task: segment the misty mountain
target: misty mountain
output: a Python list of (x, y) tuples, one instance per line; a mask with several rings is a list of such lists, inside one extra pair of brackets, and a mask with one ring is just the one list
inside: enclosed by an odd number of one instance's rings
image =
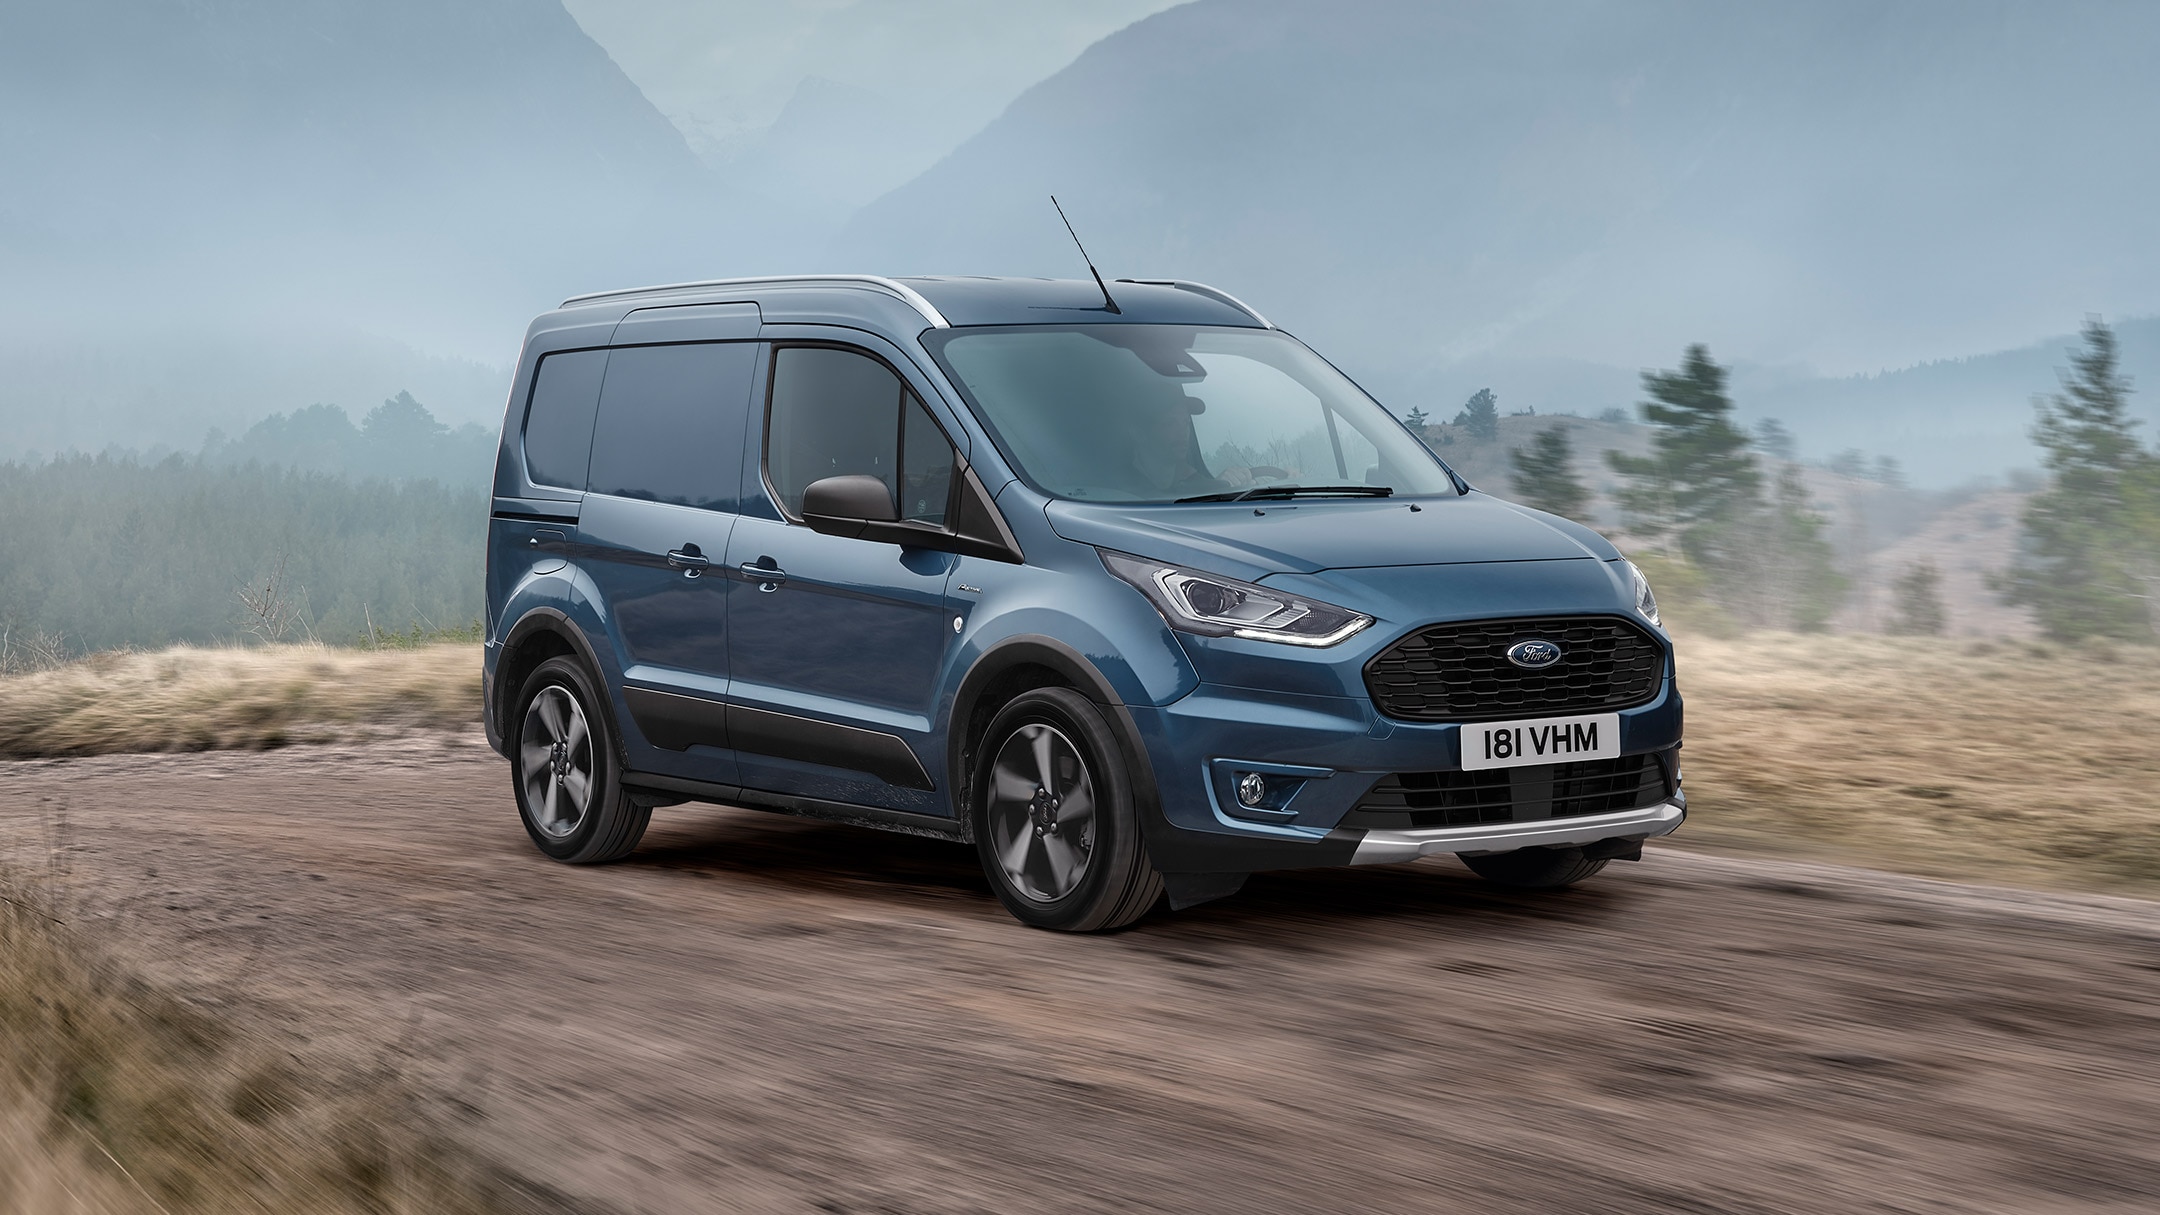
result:
[[(1745, 362), (1732, 368), (1731, 391), (1739, 421), (1749, 425), (1774, 417), (1796, 432), (1802, 457), (1820, 462), (1849, 449), (1896, 456), (1915, 485), (1941, 488), (2039, 463), (2029, 440), (2034, 396), (2053, 393), (2080, 337), (2068, 331), (2011, 349), (1862, 375), (1827, 377)], [(1639, 370), (1569, 360), (1472, 356), (1435, 373), (1430, 393), (1445, 406), (1426, 410), (1447, 417), (1478, 388), (1493, 388), (1503, 411), (1530, 409), (1539, 414), (1571, 413), (1590, 418), (1617, 407), (1633, 417), (1643, 396)], [(2111, 320), (2119, 341), (2123, 372), (2144, 388), (2131, 396), (2131, 414), (2145, 422), (2148, 440), (2160, 435), (2160, 317)]]
[(760, 228), (790, 223), (801, 227), (790, 235), (806, 246), (823, 241), (863, 205), (911, 179), (951, 148), (947, 131), (935, 124), (926, 124), (903, 103), (887, 94), (812, 76), (798, 84), (776, 121), (753, 139), (715, 156), (722, 172), (736, 188), (762, 202)]
[[(2035, 418), (2032, 399), (2059, 390), (2058, 371), (2070, 365), (2070, 352), (2082, 345), (2078, 335), (2067, 333), (2015, 349), (1861, 376), (1797, 379), (1758, 369), (1739, 368), (1732, 379), (1736, 410), (1745, 422), (1776, 416), (1803, 437), (1808, 455), (1826, 456), (1841, 448), (1896, 453), (1917, 485), (1946, 486), (2009, 468), (2039, 464), (2028, 437)], [(2141, 435), (2148, 443), (2160, 435), (2160, 317), (2114, 321), (2123, 372), (2134, 380), (2131, 414), (2144, 422)]]
[[(1688, 342), (1706, 341), (1719, 359), (1798, 380), (2021, 346), (2092, 313), (2160, 312), (2160, 243), (2149, 239), (2150, 201), (2160, 190), (2159, 6), (2130, 3), (2011, 3), (2000, 0), (1830, 0), (1804, 5), (1735, 5), (1713, 0), (1553, 0), (1533, 5), (1424, 0), (1197, 0), (1107, 37), (931, 170), (862, 211), (837, 242), (835, 262), (943, 272), (1073, 274), (1076, 258), (1044, 195), (1059, 192), (1106, 275), (1197, 277), (1237, 293), (1333, 355), (1395, 407), (1451, 411), (1471, 389), (1460, 368), (1522, 366), (1583, 388), (1616, 381), (1628, 403), (1635, 368), (1674, 364)], [(1868, 447), (1888, 448), (1922, 421), (1881, 414), (1878, 400), (1860, 412)]]
[(0, 271), (13, 288), (3, 306), (36, 322), (57, 313), (198, 320), (205, 312), (332, 319), (443, 347), (442, 332), (499, 345), (502, 321), (632, 265), (658, 272), (681, 250), (667, 241), (693, 230), (704, 174), (679, 134), (554, 0), (75, 0), (0, 6), (0, 156), (9, 184), (0, 195)]
[(502, 365), (424, 354), (406, 345), (360, 332), (275, 325), (240, 317), (221, 332), (202, 320), (180, 329), (159, 328), (136, 317), (113, 322), (80, 321), (78, 331), (23, 336), (24, 324), (0, 337), (0, 460), (108, 447), (196, 449), (212, 429), (238, 434), (267, 415), (320, 405), (366, 410), (371, 404), (408, 388), (449, 424), (496, 427), (501, 418), (518, 331), (513, 328), (496, 343)]

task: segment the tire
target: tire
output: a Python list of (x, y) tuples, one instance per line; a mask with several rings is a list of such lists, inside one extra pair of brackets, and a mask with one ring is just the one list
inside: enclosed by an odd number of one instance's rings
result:
[(1506, 852), (1474, 856), (1462, 855), (1457, 858), (1482, 879), (1502, 886), (1525, 889), (1553, 889), (1569, 886), (1597, 874), (1609, 863), (1607, 859), (1589, 859), (1579, 847), (1532, 847)]
[(981, 864), (1000, 900), (1016, 919), (1033, 927), (1070, 932), (1107, 932), (1135, 923), (1159, 901), (1164, 885), (1145, 854), (1131, 781), (1112, 730), (1099, 709), (1083, 695), (1066, 688), (1041, 688), (1021, 694), (1001, 709), (984, 732), (977, 754), (970, 811)]
[(535, 668), (517, 698), (510, 739), (513, 785), (520, 816), (535, 846), (545, 855), (570, 864), (595, 864), (618, 860), (635, 849), (648, 824), (651, 808), (634, 803), (620, 786), (620, 769), (611, 722), (592, 680), (577, 659), (557, 656)]

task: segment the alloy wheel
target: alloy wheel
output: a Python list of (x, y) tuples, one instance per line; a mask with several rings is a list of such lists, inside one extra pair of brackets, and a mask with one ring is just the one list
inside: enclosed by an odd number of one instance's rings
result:
[(993, 846), (1008, 881), (1030, 899), (1049, 904), (1069, 895), (1085, 879), (1094, 850), (1096, 805), (1094, 787), (1085, 759), (1066, 735), (1048, 724), (1028, 723), (1007, 736), (992, 765), (987, 818)]
[(539, 690), (528, 706), (522, 727), (520, 747), (520, 773), (527, 809), (537, 829), (552, 838), (566, 838), (578, 830), (590, 812), (596, 789), (591, 733), (582, 707), (566, 687), (553, 683)]

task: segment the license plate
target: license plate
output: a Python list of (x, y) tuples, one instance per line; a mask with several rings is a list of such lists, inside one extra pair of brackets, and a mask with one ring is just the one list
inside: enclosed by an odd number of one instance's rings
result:
[(1460, 729), (1463, 770), (1481, 770), (1620, 757), (1619, 714), (1608, 714), (1463, 725)]

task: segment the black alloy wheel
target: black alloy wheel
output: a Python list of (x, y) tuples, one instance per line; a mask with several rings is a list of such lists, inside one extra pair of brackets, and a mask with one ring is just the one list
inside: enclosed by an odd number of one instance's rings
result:
[(973, 786), (973, 826), (980, 858), (994, 891), (1013, 916), (1034, 927), (1073, 932), (1110, 931), (1133, 923), (1155, 905), (1163, 883), (1146, 858), (1131, 786), (1112, 730), (1098, 707), (1071, 688), (1044, 688), (1023, 693), (1000, 710), (980, 740)]
[(522, 820), (535, 845), (547, 856), (569, 863), (602, 863), (622, 858), (636, 847), (648, 824), (651, 808), (635, 803), (620, 786), (620, 770), (612, 730), (593, 683), (577, 660), (558, 656), (541, 664), (528, 678), (518, 700), (518, 731), (513, 750), (514, 789)]

